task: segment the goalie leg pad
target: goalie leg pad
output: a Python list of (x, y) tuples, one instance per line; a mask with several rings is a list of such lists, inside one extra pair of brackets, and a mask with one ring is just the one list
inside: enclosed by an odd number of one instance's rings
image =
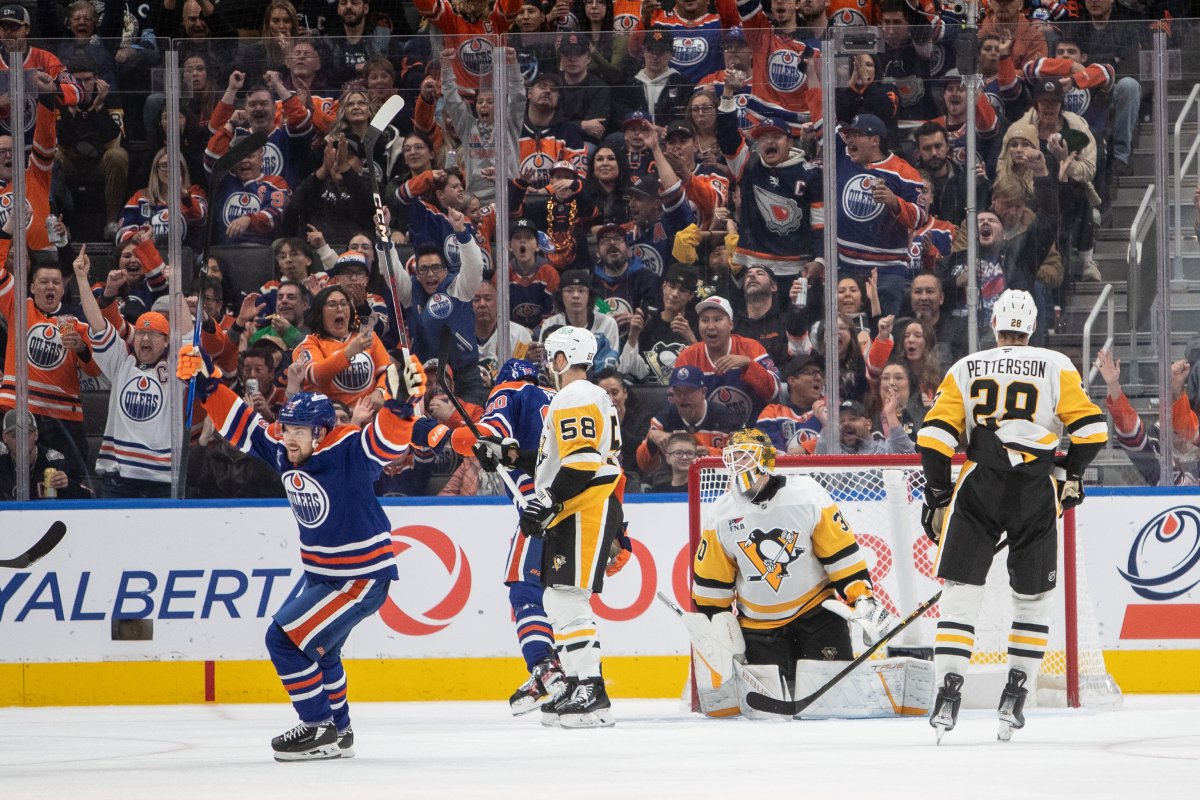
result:
[(735, 678), (738, 689), (738, 702), (742, 715), (749, 719), (774, 720), (787, 719), (778, 715), (753, 709), (747, 702), (746, 695), (752, 691), (780, 700), (791, 700), (790, 695), (782, 679), (782, 675), (778, 666), (774, 664), (754, 664), (736, 663), (735, 668)]
[(553, 586), (545, 589), (543, 604), (554, 632), (555, 647), (567, 676), (581, 679), (600, 678), (601, 655), (595, 617), (589, 602), (592, 594), (590, 590), (565, 586)]
[[(865, 663), (847, 676), (801, 713), (801, 718), (868, 718), (902, 716), (923, 716), (928, 714), (934, 692), (934, 665), (928, 661), (910, 658), (891, 658)], [(845, 662), (801, 660), (796, 663), (796, 697), (805, 697), (817, 691), (846, 666)]]

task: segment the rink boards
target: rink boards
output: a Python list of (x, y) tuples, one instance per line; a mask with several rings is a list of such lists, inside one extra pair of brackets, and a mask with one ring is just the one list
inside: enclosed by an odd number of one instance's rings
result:
[[(271, 613), (295, 591), (301, 578), (295, 523), (287, 506), (277, 502), (93, 504), (66, 503), (11, 505), (0, 513), (0, 559), (25, 549), (57, 518), (66, 522), (69, 534), (49, 556), (25, 571), (0, 570), (0, 705), (35, 705), (274, 701), (284, 697), (265, 655), (263, 637)], [(523, 678), (502, 574), (517, 513), (499, 499), (395, 501), (387, 506), (400, 575), (379, 615), (357, 627), (345, 649), (356, 697), (366, 700), (488, 699), (506, 697)], [(1200, 692), (1200, 493), (1171, 490), (1094, 490), (1080, 510), (1079, 527), (1087, 556), (1087, 578), (1109, 669), (1126, 692)], [(647, 496), (626, 504), (635, 557), (595, 601), (609, 687), (617, 697), (677, 697), (688, 669), (684, 628), (653, 596), (661, 588), (686, 605), (688, 580), (686, 504)], [(860, 531), (879, 585), (896, 609), (910, 609), (934, 591), (923, 542), (902, 532)], [(924, 620), (907, 643), (920, 645), (933, 624)], [(913, 570), (896, 569), (900, 553), (911, 554)]]

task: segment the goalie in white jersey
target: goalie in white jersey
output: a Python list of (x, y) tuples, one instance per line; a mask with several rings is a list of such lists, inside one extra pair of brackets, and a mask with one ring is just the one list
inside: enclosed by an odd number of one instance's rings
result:
[[(939, 544), (937, 574), (945, 583), (935, 641), (935, 664), (940, 688), (930, 720), (940, 738), (955, 725), (964, 677), (973, 650), (975, 626), (983, 599), (985, 582), (1002, 532), (1007, 536), (1007, 565), (1013, 596), (1013, 619), (1008, 642), (1008, 681), (1001, 697), (999, 738), (1008, 741), (1013, 730), (1024, 726), (1025, 681), (1035, 679), (1048, 643), (1051, 597), (1058, 569), (1057, 517), (1083, 499), (1082, 473), (1107, 440), (1107, 425), (1099, 408), (1089, 400), (1078, 372), (1066, 355), (1026, 344), (1036, 325), (1036, 309), (1030, 293), (1007, 289), (994, 304), (991, 324), (1000, 346), (965, 357), (950, 368), (917, 436), (927, 483), (923, 521), (927, 535)], [(967, 460), (954, 484), (951, 480), (951, 461), (961, 437), (965, 440)], [(1065, 429), (1071, 445), (1065, 457), (1055, 458)]]
[(544, 536), (542, 564), (543, 603), (554, 632), (555, 646), (569, 682), (568, 692), (543, 707), (543, 725), (578, 728), (613, 726), (611, 706), (601, 674), (600, 646), (590, 596), (602, 590), (610, 549), (623, 527), (622, 497), (624, 478), (618, 460), (621, 444), (617, 411), (606, 391), (586, 379), (597, 349), (596, 338), (587, 329), (564, 326), (547, 335), (544, 342), (546, 365), (559, 390), (547, 407), (535, 472), (535, 494), (522, 509), (521, 528), (526, 535)]
[[(755, 428), (734, 432), (722, 452), (731, 487), (708, 509), (702, 522), (701, 539), (694, 558), (692, 596), (699, 611), (710, 617), (719, 639), (733, 639), (738, 650), (744, 642), (744, 663), (779, 668), (778, 684), (774, 672), (755, 675), (773, 686), (772, 695), (791, 679), (799, 660), (849, 661), (854, 657), (846, 617), (854, 618), (862, 627), (868, 645), (895, 626), (894, 618), (874, 597), (867, 563), (851, 529), (829, 493), (809, 476), (775, 476), (775, 450), (768, 436)], [(854, 607), (841, 615), (822, 604), (837, 597)], [(731, 611), (736, 603), (736, 622)]]

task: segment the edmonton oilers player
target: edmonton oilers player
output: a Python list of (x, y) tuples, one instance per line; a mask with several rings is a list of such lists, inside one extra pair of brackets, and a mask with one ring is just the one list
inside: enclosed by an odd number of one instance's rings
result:
[[(527, 360), (509, 359), (500, 368), (483, 416), (477, 424), (484, 440), (478, 441), (466, 426), (455, 428), (451, 436), (451, 443), (456, 452), (465, 457), (475, 454), (484, 470), (506, 469), (525, 499), (534, 494), (533, 469), (500, 467), (500, 451), (512, 448), (534, 452), (539, 446), (545, 411), (555, 393), (539, 386), (537, 366)], [(532, 711), (561, 694), (567, 686), (562, 667), (554, 652), (553, 633), (543, 605), (543, 586), (541, 580), (542, 538), (524, 536), (518, 529), (512, 537), (504, 579), (509, 588), (509, 598), (516, 622), (518, 641), (531, 677), (509, 698), (513, 713), (518, 715)]]
[(393, 364), (386, 371), (387, 400), (373, 421), (361, 428), (336, 425), (333, 407), (326, 395), (302, 392), (293, 395), (270, 427), (230, 389), (223, 385), (208, 355), (189, 346), (180, 353), (177, 375), (184, 380), (197, 377), (196, 392), (221, 435), (241, 451), (256, 456), (280, 472), (299, 530), (306, 585), (299, 595), (279, 608), (265, 638), (268, 652), (300, 718), (300, 724), (271, 740), (276, 760), (293, 761), (353, 757), (353, 743), (341, 649), (351, 630), (383, 605), (391, 581), (398, 579), (390, 536), (391, 526), (372, 490), (383, 466), (401, 457), (408, 449), (413, 427), (412, 401), (424, 395), (426, 380), (420, 361), (409, 355), (403, 362), (403, 373)]

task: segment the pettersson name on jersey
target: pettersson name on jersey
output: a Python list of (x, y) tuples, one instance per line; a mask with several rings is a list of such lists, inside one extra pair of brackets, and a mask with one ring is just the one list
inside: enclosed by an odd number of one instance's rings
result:
[(1011, 375), (1042, 378), (1046, 376), (1046, 362), (1042, 360), (1031, 360), (1008, 358), (994, 361), (983, 361), (969, 360), (966, 364), (970, 378), (991, 375)]

